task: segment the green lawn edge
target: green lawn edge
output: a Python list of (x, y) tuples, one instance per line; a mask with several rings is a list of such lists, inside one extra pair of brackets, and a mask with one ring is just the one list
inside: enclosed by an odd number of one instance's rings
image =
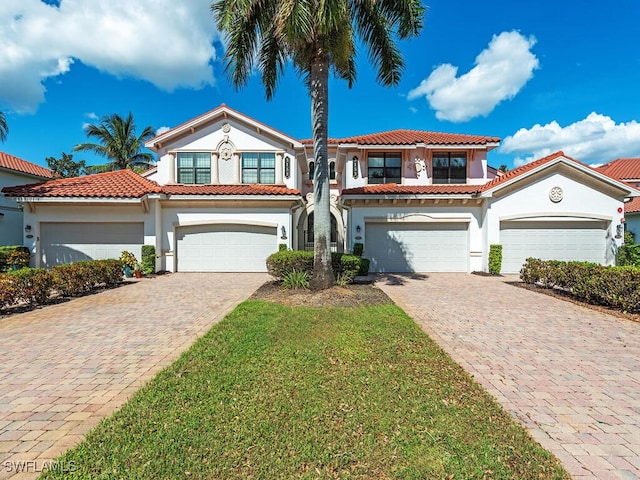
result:
[(397, 306), (386, 305), (351, 308), (322, 308), (290, 307), (251, 299), (243, 303), (144, 386), (117, 412), (100, 422), (79, 445), (57, 459), (60, 465), (73, 466), (72, 471), (43, 473), (42, 478), (82, 478), (101, 479), (124, 478), (377, 478), (422, 479), (429, 478), (560, 479), (569, 477), (555, 457), (541, 447), (508, 413)]

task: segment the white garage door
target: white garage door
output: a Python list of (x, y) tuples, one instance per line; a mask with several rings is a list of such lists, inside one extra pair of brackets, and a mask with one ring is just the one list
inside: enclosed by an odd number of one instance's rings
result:
[(531, 257), (546, 260), (585, 261), (600, 263), (605, 263), (606, 259), (607, 237), (607, 228), (605, 222), (502, 222), (500, 236), (503, 247), (503, 256), (502, 273), (518, 273), (521, 269), (527, 258)]
[(366, 223), (366, 235), (365, 256), (371, 260), (370, 271), (375, 272), (467, 272), (469, 251), (468, 244), (468, 224), (462, 223)]
[(114, 258), (119, 258), (123, 250), (131, 251), (141, 261), (141, 247), (144, 241), (144, 228), (142, 222), (136, 223), (56, 223), (42, 222), (40, 226), (41, 249), (42, 255), (42, 266), (49, 267), (56, 265), (78, 261)]
[(266, 258), (277, 250), (277, 227), (271, 227), (248, 225), (225, 224), (223, 225), (204, 225), (180, 227), (176, 230), (177, 246), (177, 270), (181, 272), (262, 272), (266, 271)]

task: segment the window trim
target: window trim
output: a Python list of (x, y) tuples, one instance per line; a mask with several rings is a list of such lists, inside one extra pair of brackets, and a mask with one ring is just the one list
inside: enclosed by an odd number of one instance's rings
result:
[[(457, 184), (459, 185), (468, 183), (468, 169), (469, 163), (468, 156), (468, 152), (452, 151), (448, 151), (444, 152), (433, 152), (431, 160), (431, 172), (432, 184), (441, 184), (445, 185), (450, 184)], [(451, 162), (452, 157), (461, 157), (464, 156), (465, 163), (464, 167), (465, 171), (464, 178), (452, 178), (452, 169), (462, 167), (452, 167)], [(446, 168), (447, 172), (447, 178), (436, 178), (435, 173), (436, 168), (435, 163), (435, 158), (446, 158), (448, 164)], [(443, 171), (446, 167), (437, 167)]]
[[(241, 184), (276, 185), (276, 169), (277, 157), (275, 152), (263, 151), (243, 151), (240, 155)], [(244, 167), (244, 154), (257, 154), (257, 167)], [(261, 155), (273, 155), (273, 167), (266, 168), (261, 166)], [(256, 182), (245, 182), (245, 170), (256, 171)], [(261, 181), (262, 173), (264, 171), (273, 171), (273, 182), (265, 182)]]
[[(367, 152), (367, 184), (389, 184), (393, 183), (398, 184), (402, 184), (403, 176), (403, 153), (399, 151), (397, 152), (392, 151), (386, 152)], [(371, 176), (370, 174), (371, 168), (383, 168), (383, 176), (380, 182), (371, 182)], [(371, 156), (382, 156), (383, 160), (383, 167), (370, 167), (370, 160)], [(387, 166), (387, 158), (400, 158), (400, 166)], [(391, 177), (387, 176), (387, 170), (392, 168), (398, 168), (400, 175), (397, 177)], [(390, 181), (390, 179), (397, 179), (397, 181)]]
[[(206, 185), (211, 184), (212, 172), (211, 152), (195, 151), (180, 151), (175, 153), (175, 163), (177, 183), (187, 185)], [(199, 154), (206, 154), (209, 160), (208, 167), (197, 167), (196, 156)], [(180, 156), (191, 156), (191, 167), (180, 167)], [(188, 183), (184, 182), (184, 178), (181, 176), (188, 171), (189, 171), (193, 177), (193, 182)], [(200, 175), (208, 176), (207, 181), (198, 181), (198, 171), (200, 171)]]

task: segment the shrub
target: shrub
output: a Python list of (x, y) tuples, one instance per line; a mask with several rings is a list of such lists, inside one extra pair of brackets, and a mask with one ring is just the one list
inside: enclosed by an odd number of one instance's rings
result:
[(287, 244), (283, 243), (279, 243), (281, 244), (278, 244), (278, 251), (285, 251), (289, 248), (287, 248)]
[[(314, 253), (311, 251), (295, 251), (288, 250), (276, 252), (267, 259), (267, 267), (268, 273), (277, 279), (282, 280), (289, 274), (293, 272), (306, 272), (309, 278), (313, 275), (313, 269)], [(365, 271), (364, 275), (368, 275), (369, 261), (360, 257), (353, 255), (333, 252), (332, 255), (332, 268), (336, 277), (343, 274), (352, 279), (363, 271)]]
[(15, 283), (10, 275), (2, 273), (0, 273), (0, 308), (12, 305), (17, 303), (16, 287)]
[(50, 295), (53, 287), (53, 277), (51, 273), (45, 269), (39, 268), (24, 268), (24, 269), (13, 271), (7, 273), (14, 285), (15, 291), (15, 302), (25, 302), (30, 305), (41, 305), (45, 303)]
[(55, 266), (51, 268), (51, 273), (53, 277), (53, 286), (62, 296), (77, 296), (92, 290), (96, 281), (91, 262), (87, 261), (81, 261), (74, 263)]
[(617, 264), (620, 266), (633, 266), (640, 267), (640, 244), (635, 244), (626, 244), (622, 246), (618, 249), (617, 260)]
[(155, 263), (156, 257), (156, 253), (155, 246), (151, 245), (142, 245), (141, 258), (142, 256), (141, 268), (142, 272), (146, 275), (155, 273), (155, 269), (156, 267)]
[(527, 283), (540, 284), (548, 288), (561, 288), (569, 292), (574, 296), (589, 303), (607, 306), (629, 312), (640, 312), (640, 269), (628, 266), (620, 267), (607, 267), (593, 263), (581, 262), (545, 261), (529, 258), (521, 271), (521, 279)]
[[(22, 261), (19, 261), (16, 265), (28, 266), (30, 258), (30, 252), (28, 248), (23, 246), (0, 246), (0, 272), (8, 270), (12, 264), (9, 260), (11, 256), (11, 261), (15, 261), (18, 259), (22, 258)], [(13, 255), (17, 252), (22, 252), (22, 255)], [(29, 260), (27, 260), (27, 255), (29, 256)]]
[(313, 271), (313, 263), (314, 255), (313, 251), (301, 251), (284, 250), (275, 253), (269, 256), (266, 262), (268, 273), (277, 279), (282, 280), (286, 276), (294, 271), (299, 272), (305, 271), (310, 276)]
[(304, 271), (296, 271), (294, 270), (283, 277), (282, 282), (282, 289), (305, 289), (309, 288), (309, 276), (308, 272)]
[(489, 273), (493, 275), (499, 275), (501, 270), (502, 262), (502, 244), (491, 244), (489, 251)]
[(354, 243), (353, 250), (353, 255), (360, 257), (362, 256), (364, 247), (363, 243), (357, 242), (359, 243)]

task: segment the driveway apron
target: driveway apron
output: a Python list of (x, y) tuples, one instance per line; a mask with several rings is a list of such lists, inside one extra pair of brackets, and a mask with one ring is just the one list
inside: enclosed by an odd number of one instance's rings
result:
[(522, 424), (527, 428), (533, 438), (556, 456), (575, 479), (640, 479), (640, 324), (515, 286), (518, 277), (486, 277), (468, 274), (401, 275), (380, 276), (376, 283)]
[(177, 273), (129, 283), (118, 288), (0, 319), (0, 478), (32, 478), (45, 468), (69, 468), (69, 466), (52, 464), (51, 460), (81, 440), (85, 434), (103, 418), (121, 406), (132, 393), (164, 367), (170, 364), (198, 338), (268, 279), (267, 274)]

